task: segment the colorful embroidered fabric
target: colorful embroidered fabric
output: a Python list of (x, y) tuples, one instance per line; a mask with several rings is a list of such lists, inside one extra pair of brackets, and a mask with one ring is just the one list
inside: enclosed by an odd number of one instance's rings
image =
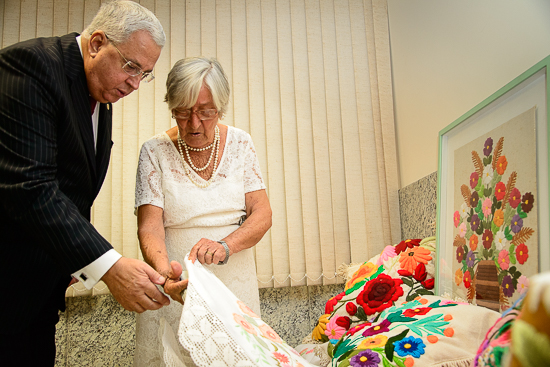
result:
[(503, 313), (501, 317), (496, 322), (488, 331), (484, 340), (480, 345), (474, 360), (473, 367), (496, 367), (503, 366), (504, 356), (509, 352), (511, 341), (511, 328), (520, 313), (524, 297), (523, 295), (513, 306)]
[(483, 339), (484, 332), (499, 318), (500, 314), (485, 308), (449, 301), (437, 296), (425, 296), (403, 304), (385, 309), (376, 317), (369, 322), (357, 323), (344, 332), (335, 345), (328, 343), (327, 351), (332, 360), (330, 366), (335, 367), (369, 367), (382, 366), (386, 367), (439, 366), (469, 366), (473, 359), (477, 348)]
[(435, 237), (430, 237), (423, 240), (413, 239), (403, 241), (394, 246), (386, 246), (382, 252), (361, 265), (349, 268), (344, 291), (328, 300), (325, 306), (325, 314), (320, 317), (318, 324), (312, 334), (314, 339), (335, 343), (353, 324), (367, 321), (391, 306), (412, 300), (419, 296), (433, 295), (434, 281)]

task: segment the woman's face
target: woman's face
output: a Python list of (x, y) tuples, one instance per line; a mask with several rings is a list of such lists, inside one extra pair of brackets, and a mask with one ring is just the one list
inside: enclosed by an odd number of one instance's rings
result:
[[(215, 130), (218, 120), (218, 115), (216, 114), (214, 118), (201, 121), (197, 113), (192, 113), (188, 120), (184, 120), (176, 118), (176, 120), (181, 137), (188, 146), (195, 148), (201, 148), (211, 144), (214, 140), (215, 134)], [(203, 84), (200, 90), (197, 102), (190, 110), (194, 112), (202, 110), (216, 109), (215, 105), (212, 99), (212, 95), (209, 89)], [(184, 111), (183, 109), (175, 109), (171, 112), (176, 116)]]

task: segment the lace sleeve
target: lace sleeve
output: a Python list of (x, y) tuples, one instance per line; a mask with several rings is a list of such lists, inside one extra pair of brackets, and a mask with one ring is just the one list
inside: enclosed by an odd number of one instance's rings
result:
[(256, 153), (254, 145), (250, 136), (247, 134), (248, 141), (245, 145), (244, 172), (244, 185), (245, 193), (265, 189), (266, 187), (263, 180), (259, 163)]
[(164, 197), (162, 187), (162, 173), (160, 167), (158, 158), (155, 153), (152, 145), (145, 142), (141, 148), (136, 178), (135, 201), (135, 209), (144, 204), (150, 204), (164, 209)]

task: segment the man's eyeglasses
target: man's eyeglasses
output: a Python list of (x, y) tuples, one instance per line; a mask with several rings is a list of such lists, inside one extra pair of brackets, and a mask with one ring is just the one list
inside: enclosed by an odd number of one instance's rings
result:
[(193, 111), (189, 109), (181, 111), (173, 110), (172, 114), (172, 118), (174, 119), (181, 120), (188, 120), (190, 119), (192, 114), (196, 114), (198, 118), (202, 121), (204, 120), (213, 119), (218, 113), (219, 112), (215, 109), (206, 109)]
[(106, 38), (110, 40), (110, 41), (115, 48), (119, 54), (124, 60), (126, 63), (121, 68), (129, 75), (133, 77), (140, 75), (140, 80), (146, 83), (151, 82), (155, 77), (152, 72), (143, 72), (142, 69), (133, 62), (126, 59), (122, 54), (113, 41), (105, 34)]

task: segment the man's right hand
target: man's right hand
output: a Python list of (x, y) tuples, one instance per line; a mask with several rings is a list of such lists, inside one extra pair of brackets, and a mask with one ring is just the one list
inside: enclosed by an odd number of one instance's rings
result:
[(147, 310), (157, 310), (164, 306), (169, 305), (170, 301), (154, 284), (162, 285), (165, 283), (165, 279), (146, 263), (141, 261), (122, 257), (106, 272), (102, 278), (117, 301), (127, 310), (141, 313)]

